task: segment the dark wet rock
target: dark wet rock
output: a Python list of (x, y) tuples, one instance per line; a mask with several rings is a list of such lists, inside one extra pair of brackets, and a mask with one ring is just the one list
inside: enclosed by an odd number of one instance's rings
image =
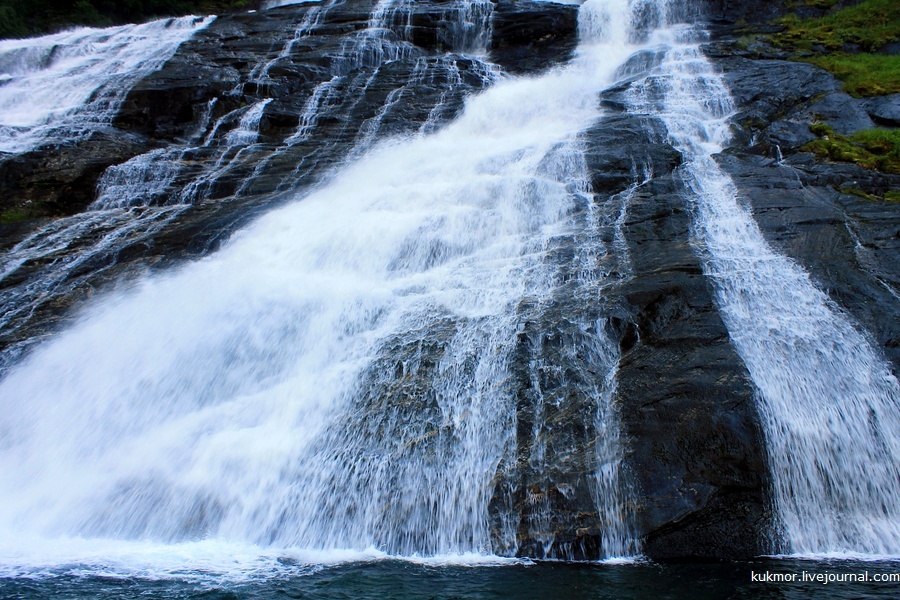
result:
[(900, 42), (893, 42), (883, 45), (878, 51), (879, 54), (890, 55), (900, 55)]
[(492, 20), (492, 34), (490, 52), (491, 60), (512, 73), (524, 73), (542, 70), (571, 58), (577, 44), (577, 6), (568, 4), (519, 2), (502, 0), (495, 5)]
[(141, 136), (109, 128), (94, 133), (87, 139), (74, 143), (45, 148), (18, 155), (0, 155), (0, 210), (20, 210), (32, 218), (65, 216), (80, 212), (94, 199), (97, 178), (111, 165), (120, 163), (150, 147), (151, 143)]
[(719, 163), (731, 175), (751, 209), (766, 238), (777, 250), (794, 259), (809, 272), (814, 282), (872, 337), (881, 348), (896, 374), (900, 369), (900, 303), (896, 292), (900, 289), (900, 265), (896, 259), (900, 248), (900, 208), (896, 204), (853, 194), (866, 190), (871, 194), (881, 194), (892, 189), (900, 189), (900, 176), (876, 173), (854, 165), (822, 164), (810, 159), (812, 155), (800, 154), (789, 157), (782, 163), (762, 157), (735, 153), (719, 157)]
[(834, 77), (818, 68), (808, 64), (778, 60), (756, 60), (740, 57), (717, 59), (735, 103), (737, 111), (732, 120), (738, 127), (736, 141), (753, 146), (762, 145), (766, 148), (777, 145), (784, 151), (796, 148), (816, 138), (809, 131), (809, 126), (815, 118), (809, 107), (816, 101), (830, 94), (837, 94), (840, 84)]
[(817, 137), (808, 130), (811, 124), (822, 121), (844, 135), (876, 126), (891, 126), (900, 115), (900, 95), (857, 100), (839, 90), (840, 84), (828, 73), (810, 64), (722, 55), (715, 59), (731, 89), (736, 107), (734, 141), (718, 161), (736, 182), (741, 198), (746, 200), (769, 243), (804, 267), (816, 283), (878, 343), (896, 373), (900, 365), (898, 335), (900, 284), (896, 255), (900, 244), (900, 208), (897, 203), (881, 201), (887, 191), (900, 189), (900, 176), (875, 172), (852, 164), (823, 162), (802, 151), (802, 146)]
[(765, 23), (785, 14), (785, 4), (784, 0), (765, 1), (712, 0), (704, 0), (704, 13), (708, 19), (714, 23), (732, 27), (739, 23)]
[(689, 213), (678, 183), (661, 179), (643, 189), (631, 204), (625, 230), (634, 263), (634, 275), (622, 292), (633, 314), (632, 330), (625, 332), (617, 395), (630, 454), (628, 463), (637, 480), (639, 491), (637, 513), (647, 555), (656, 559), (689, 557), (748, 558), (771, 550), (768, 540), (772, 522), (767, 493), (768, 480), (762, 436), (749, 375), (731, 343), (699, 261), (691, 246)]
[(621, 114), (617, 114), (604, 120), (604, 127), (592, 129), (587, 137), (588, 152), (592, 159), (591, 184), (595, 193), (608, 194), (620, 192), (633, 183), (649, 176), (670, 172), (675, 165), (680, 164), (681, 157), (679, 152), (667, 144), (649, 146), (646, 141), (648, 134), (658, 137), (664, 134), (665, 128), (659, 121)]
[(892, 94), (892, 95), (870, 98), (864, 101), (865, 108), (869, 116), (874, 122), (880, 126), (889, 127), (900, 127), (900, 94)]
[[(621, 113), (610, 115), (587, 133), (588, 159), (594, 178), (594, 190), (604, 199), (634, 183), (639, 184), (629, 199), (622, 232), (632, 262), (630, 275), (608, 295), (607, 301), (618, 304), (618, 316), (612, 321), (621, 349), (615, 397), (625, 435), (627, 470), (635, 486), (637, 525), (646, 555), (658, 559), (691, 557), (746, 558), (771, 550), (772, 519), (767, 491), (768, 481), (760, 427), (750, 377), (730, 341), (691, 241), (689, 204), (676, 171), (681, 155), (666, 143), (662, 123)], [(612, 108), (622, 90), (612, 90), (603, 96)]]
[[(595, 447), (599, 436), (607, 435), (596, 423), (597, 403), (605, 401), (608, 370), (613, 367), (611, 348), (597, 347), (596, 340), (608, 337), (598, 313), (601, 304), (588, 305), (565, 293), (573, 290), (564, 286), (551, 302), (522, 307), (525, 326), (518, 336), (513, 362), (513, 380), (516, 385), (516, 463), (500, 466), (497, 486), (491, 508), (496, 530), (500, 530), (504, 514), (516, 515), (516, 555), (521, 556), (570, 560), (592, 560), (600, 557), (603, 529), (611, 527), (597, 509), (597, 461)], [(558, 249), (564, 253), (573, 250), (568, 240)]]
[(870, 119), (866, 109), (867, 102), (854, 98), (843, 92), (831, 92), (811, 104), (805, 111), (815, 120), (827, 122), (837, 133), (848, 135), (864, 129), (870, 129), (876, 124)]

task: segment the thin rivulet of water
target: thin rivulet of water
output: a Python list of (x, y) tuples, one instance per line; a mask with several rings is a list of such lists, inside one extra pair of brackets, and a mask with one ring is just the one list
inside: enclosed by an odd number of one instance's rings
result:
[(728, 120), (734, 110), (727, 87), (695, 42), (696, 31), (671, 31), (664, 61), (633, 95), (635, 109), (660, 117), (667, 126), (671, 143), (684, 154), (683, 176), (696, 208), (695, 232), (705, 257), (705, 270), (715, 284), (722, 313), (732, 339), (758, 389), (759, 405), (773, 479), (774, 499), (782, 530), (779, 551), (808, 555), (854, 553), (897, 556), (900, 552), (900, 497), (897, 493), (900, 469), (900, 386), (870, 340), (863, 336), (796, 263), (772, 250), (747, 209), (740, 204), (734, 184), (718, 165), (712, 155), (720, 151), (729, 138)]

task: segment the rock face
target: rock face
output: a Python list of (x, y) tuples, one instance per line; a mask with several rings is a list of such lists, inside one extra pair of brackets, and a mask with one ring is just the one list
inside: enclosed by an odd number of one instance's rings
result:
[[(692, 246), (690, 200), (676, 171), (682, 156), (666, 142), (665, 126), (661, 122), (628, 112), (623, 95), (629, 89), (627, 84), (604, 94), (604, 105), (617, 113), (606, 118), (588, 132), (590, 168), (594, 175), (593, 188), (600, 199), (622, 192), (623, 184), (638, 184), (629, 198), (622, 232), (632, 266), (628, 277), (610, 294), (621, 310), (617, 330), (621, 354), (617, 378), (616, 400), (626, 437), (628, 471), (635, 482), (635, 509), (646, 555), (654, 558), (715, 557), (751, 557), (767, 551), (772, 522), (762, 436), (749, 375), (730, 342), (700, 262)], [(653, 66), (653, 55), (631, 61), (632, 70)], [(626, 174), (630, 164), (633, 181), (611, 179), (610, 173)], [(653, 174), (642, 182), (636, 174)]]
[(623, 286), (623, 298), (632, 313), (631, 329), (624, 332), (617, 397), (631, 453), (628, 461), (640, 489), (637, 513), (645, 537), (643, 550), (653, 558), (718, 557), (748, 558), (768, 551), (765, 534), (773, 524), (766, 493), (767, 479), (762, 438), (749, 375), (732, 346), (699, 261), (691, 246), (689, 210), (679, 183), (662, 178), (643, 188), (631, 205), (625, 231), (634, 262), (634, 277)]
[(900, 176), (871, 171), (852, 164), (824, 163), (801, 151), (801, 146), (817, 137), (808, 130), (811, 123), (824, 122), (845, 135), (891, 122), (892, 116), (900, 107), (900, 94), (873, 99), (855, 99), (839, 90), (841, 84), (829, 74), (810, 65), (769, 58), (749, 58), (737, 52), (729, 56), (716, 52), (716, 62), (724, 73), (736, 105), (734, 145), (718, 158), (720, 164), (733, 178), (770, 244), (802, 265), (816, 283), (880, 345), (895, 374), (900, 366), (900, 306), (897, 301), (900, 279), (896, 257), (900, 242), (900, 212), (895, 202), (879, 200), (887, 191), (900, 189)]
[[(19, 248), (0, 282), (0, 368), (5, 368), (72, 315), (76, 306), (94, 292), (139, 273), (209, 253), (252, 217), (326, 180), (337, 165), (364, 152), (385, 137), (433, 131), (460, 112), (464, 98), (494, 82), (500, 72), (532, 74), (570, 59), (578, 40), (575, 6), (523, 1), (476, 5), (460, 21), (456, 6), (438, 0), (418, 3), (408, 12), (386, 15), (378, 28), (370, 28), (368, 3), (350, 0), (333, 9), (306, 4), (220, 18), (181, 47), (173, 59), (133, 89), (112, 125), (78, 144), (50, 146), (22, 155), (0, 157), (0, 209), (29, 211), (35, 221), (0, 226), (0, 249)], [(594, 559), (602, 553), (611, 516), (598, 513), (595, 446), (603, 435), (595, 408), (597, 396), (611, 397), (624, 446), (617, 489), (644, 553), (651, 558), (747, 558), (773, 551), (774, 521), (763, 440), (750, 376), (730, 340), (692, 241), (690, 205), (678, 169), (683, 157), (669, 144), (661, 121), (629, 113), (626, 97), (631, 81), (660, 60), (650, 51), (634, 58), (622, 73), (625, 82), (601, 95), (606, 116), (582, 135), (594, 206), (602, 225), (595, 234), (616, 251), (596, 260), (603, 282), (584, 283), (570, 266), (551, 298), (521, 304), (511, 379), (516, 401), (516, 460), (500, 466), (493, 482), (491, 514), (495, 531), (513, 529), (512, 539), (495, 533), (495, 551), (541, 558)], [(864, 198), (900, 188), (900, 176), (875, 173), (856, 166), (820, 163), (800, 148), (814, 138), (809, 123), (824, 120), (840, 133), (900, 124), (900, 96), (861, 100), (845, 95), (834, 78), (817, 68), (744, 49), (735, 42), (734, 22), (763, 22), (783, 12), (780, 3), (707, 1), (714, 36), (705, 49), (725, 75), (736, 105), (733, 144), (716, 159), (732, 177), (771, 245), (801, 264), (820, 287), (879, 344), (896, 372), (900, 364), (900, 212), (896, 204)], [(433, 393), (419, 384), (431, 376), (455, 326), (449, 321), (429, 332), (426, 345), (398, 347), (361, 400), (354, 427), (373, 427), (364, 408), (380, 404), (398, 431), (396, 439), (426, 447), (441, 421)], [(551, 251), (562, 265), (571, 264), (585, 240), (560, 236)], [(70, 215), (52, 222), (52, 235), (29, 239), (31, 230)], [(467, 53), (478, 47), (489, 48), (490, 65)], [(584, 365), (608, 364), (608, 372)]]
[(109, 128), (95, 133), (90, 139), (50, 151), (38, 150), (19, 155), (0, 156), (0, 190), (4, 192), (3, 209), (24, 209), (37, 216), (48, 216), (57, 217), (80, 212), (93, 200), (96, 182), (102, 173), (110, 166), (121, 163), (151, 146), (147, 140), (141, 136)]
[(572, 58), (578, 40), (574, 34), (577, 29), (577, 12), (573, 6), (561, 4), (545, 5), (506, 1), (497, 2), (494, 10), (492, 26), (491, 60), (510, 73), (527, 73), (542, 70), (555, 63)]

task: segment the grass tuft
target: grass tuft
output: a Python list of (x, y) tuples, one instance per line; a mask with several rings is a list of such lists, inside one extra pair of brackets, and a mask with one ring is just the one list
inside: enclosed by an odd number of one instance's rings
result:
[(867, 54), (835, 54), (802, 59), (829, 71), (843, 81), (843, 90), (856, 97), (863, 97), (892, 94), (900, 92), (900, 56)]
[(31, 218), (31, 214), (23, 209), (12, 208), (0, 212), (0, 225), (5, 225), (24, 221)]
[(871, 129), (858, 132), (848, 137), (836, 133), (828, 126), (822, 123), (817, 123), (810, 126), (810, 130), (820, 138), (802, 146), (803, 150), (813, 152), (819, 159), (858, 164), (866, 168), (892, 174), (900, 174), (900, 130), (892, 129)]
[(867, 0), (861, 3), (820, 18), (802, 19), (793, 14), (778, 20), (784, 31), (771, 36), (772, 42), (786, 49), (798, 52), (796, 59), (815, 64), (831, 72), (844, 82), (844, 90), (857, 97), (891, 94), (900, 92), (900, 56), (875, 54), (887, 44), (900, 42), (900, 0)]

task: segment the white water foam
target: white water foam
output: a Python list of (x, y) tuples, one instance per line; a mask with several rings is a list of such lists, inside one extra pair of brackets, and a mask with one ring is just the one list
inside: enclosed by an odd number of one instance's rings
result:
[(774, 486), (774, 496), (786, 551), (803, 556), (900, 556), (900, 409), (900, 386), (873, 345), (814, 283), (798, 264), (772, 250), (748, 210), (740, 203), (737, 188), (712, 157), (729, 141), (729, 118), (735, 109), (722, 78), (703, 55), (697, 43), (677, 43), (678, 38), (697, 38), (689, 30), (670, 32), (665, 59), (634, 99), (635, 108), (663, 119), (673, 145), (685, 155), (684, 179), (696, 203), (695, 231), (705, 257), (705, 271), (715, 284), (719, 303), (731, 337), (758, 389), (760, 411)]
[[(501, 459), (513, 453), (515, 400), (508, 387), (509, 354), (520, 326), (515, 308), (526, 298), (542, 299), (554, 286), (554, 267), (546, 252), (554, 236), (572, 234), (571, 207), (584, 199), (572, 191), (585, 174), (574, 173), (561, 150), (598, 117), (597, 92), (610, 83), (617, 66), (635, 49), (604, 30), (590, 35), (573, 64), (542, 77), (506, 81), (468, 102), (461, 119), (432, 136), (381, 145), (341, 172), (327, 187), (258, 220), (213, 256), (94, 303), (71, 329), (37, 350), (0, 383), (0, 505), (0, 533), (25, 556), (74, 538), (130, 540), (180, 549), (194, 539), (272, 549), (302, 548), (318, 552), (363, 552), (372, 547), (400, 556), (492, 558), (488, 508), (494, 474)], [(404, 392), (420, 377), (429, 390), (421, 407), (404, 409)], [(592, 0), (581, 9), (622, 15), (602, 0)], [(396, 348), (418, 351), (410, 360), (391, 359)], [(441, 343), (429, 372), (427, 343)], [(361, 404), (373, 383), (386, 393)], [(62, 560), (91, 561), (74, 550)], [(412, 415), (421, 432), (398, 421)]]
[(67, 576), (100, 576), (110, 578), (188, 581), (195, 584), (217, 586), (259, 580), (304, 576), (314, 574), (324, 568), (348, 564), (381, 561), (397, 561), (434, 567), (468, 567), (477, 568), (532, 564), (530, 560), (470, 553), (428, 557), (414, 556), (392, 556), (376, 549), (315, 551), (289, 548), (278, 550), (252, 545), (211, 539), (171, 544), (103, 539), (61, 538), (50, 544), (45, 540), (35, 539), (13, 545), (0, 542), (0, 578), (39, 578)]
[(134, 25), (98, 29), (82, 28), (37, 38), (0, 41), (0, 75), (5, 76), (0, 89), (0, 152), (24, 153), (43, 143), (57, 143), (76, 140), (111, 122), (119, 106), (133, 85), (143, 77), (161, 68), (184, 40), (213, 21), (214, 17), (200, 18), (189, 16)]

